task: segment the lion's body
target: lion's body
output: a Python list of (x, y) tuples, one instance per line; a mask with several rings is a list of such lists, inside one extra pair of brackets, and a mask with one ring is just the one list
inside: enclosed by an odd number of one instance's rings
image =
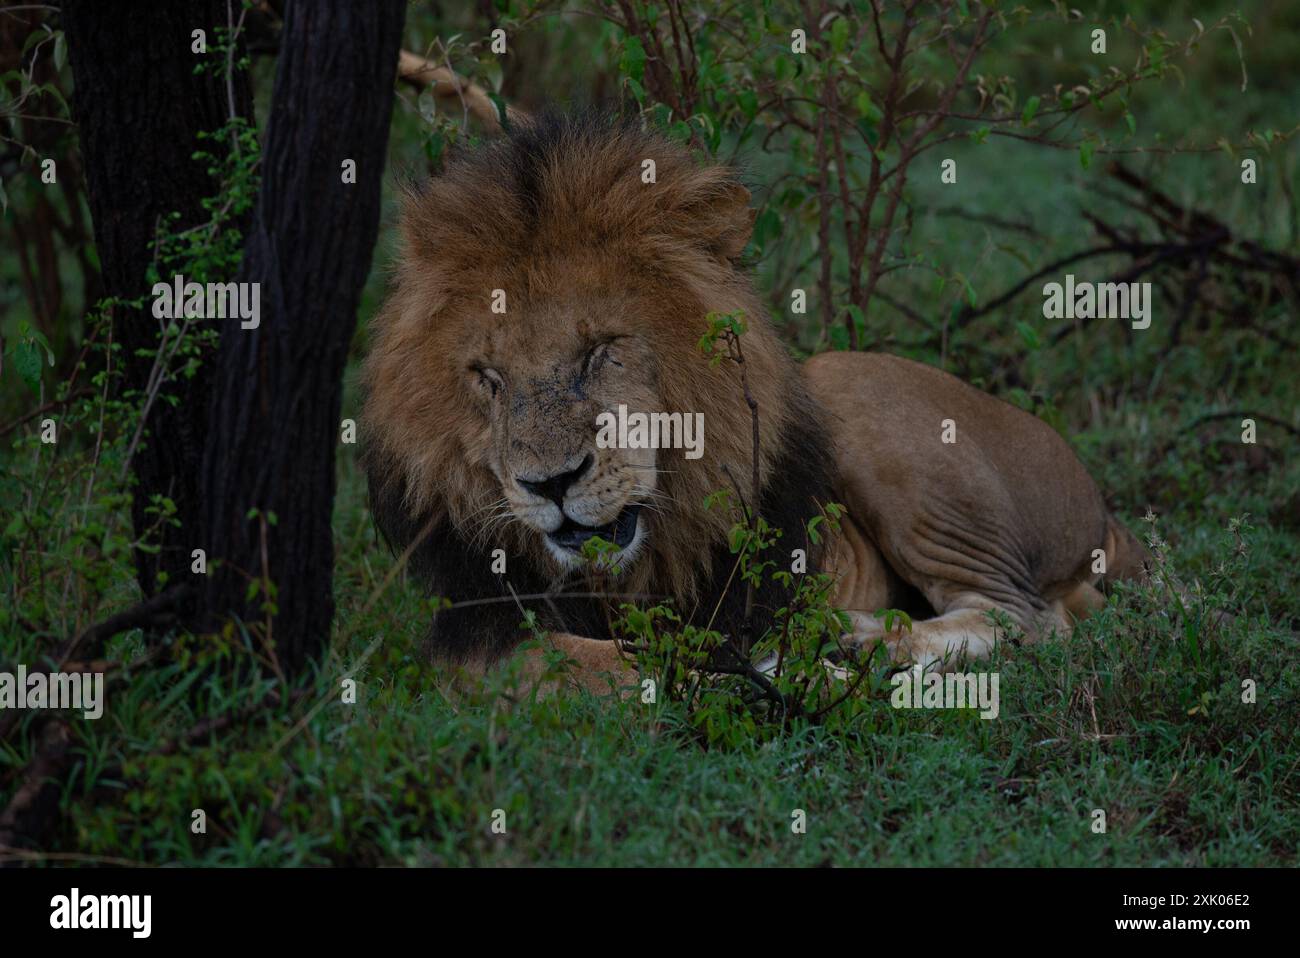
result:
[[(1110, 518), (1098, 490), (1064, 439), (1041, 420), (931, 367), (885, 354), (829, 353), (810, 359), (803, 368), (812, 393), (827, 413), (840, 476), (839, 493), (851, 516), (838, 563), (844, 570), (837, 599), (842, 608), (871, 611), (894, 606), (889, 584), (899, 580), (918, 591), (939, 616), (998, 607), (1032, 638), (1064, 626), (1097, 601), (1095, 587), (1105, 578), (1139, 573), (1142, 548)], [(913, 640), (913, 654), (924, 656), (919, 639)], [(1095, 550), (1102, 550), (1106, 564), (1099, 566)]]
[[(750, 499), (751, 413), (737, 363), (711, 364), (698, 346), (709, 313), (745, 313), (744, 368), (760, 416), (761, 513), (786, 535), (778, 561), (804, 540), (806, 522), (837, 497), (850, 508), (850, 522), (826, 560), (840, 576), (846, 607), (859, 610), (861, 642), (878, 634), (869, 612), (918, 591), (938, 615), (931, 645), (958, 648), (974, 610), (1002, 607), (1031, 635), (1090, 603), (1092, 550), (1118, 540), (1096, 489), (1063, 440), (1039, 421), (930, 368), (878, 355), (816, 357), (801, 370), (790, 360), (738, 260), (752, 222), (747, 193), (723, 167), (696, 165), (684, 150), (624, 122), (559, 116), (545, 118), (484, 149), (460, 156), (405, 205), (402, 254), (395, 288), (374, 325), (366, 370), (365, 459), (376, 522), (432, 593), (470, 604), (437, 615), (430, 648), (444, 659), (488, 663), (522, 641), (522, 609), (592, 671), (618, 663), (609, 630), (610, 603), (587, 594), (609, 592), (670, 598), (684, 618), (734, 633), (744, 620), (744, 590), (733, 581), (727, 512), (703, 508), (707, 494), (729, 488)], [(596, 419), (621, 405), (637, 410), (704, 414), (706, 445), (695, 461), (673, 450), (605, 449), (595, 443)], [(578, 547), (593, 535), (614, 539), (622, 569), (616, 578), (577, 562)], [(786, 597), (772, 585), (757, 595), (759, 629)], [(899, 654), (940, 659), (915, 639)], [(940, 442), (944, 419), (955, 421), (957, 443)]]

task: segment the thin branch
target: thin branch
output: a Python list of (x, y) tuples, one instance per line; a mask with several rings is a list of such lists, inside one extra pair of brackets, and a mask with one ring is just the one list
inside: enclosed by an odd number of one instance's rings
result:
[[(402, 49), (399, 54), (398, 69), (398, 78), (421, 90), (427, 89), (436, 97), (442, 99), (456, 98), (463, 103), (467, 111), (474, 116), (490, 131), (496, 133), (502, 132), (497, 106), (482, 87), (457, 75), (449, 67), (436, 64), (417, 54)], [(512, 125), (528, 120), (528, 114), (511, 106), (506, 106), (507, 122)]]
[(1191, 421), (1182, 428), (1183, 433), (1189, 431), (1207, 422), (1228, 419), (1241, 419), (1248, 418), (1265, 422), (1278, 427), (1296, 437), (1300, 437), (1300, 428), (1282, 419), (1269, 415), (1242, 409), (1231, 409), (1202, 414)]

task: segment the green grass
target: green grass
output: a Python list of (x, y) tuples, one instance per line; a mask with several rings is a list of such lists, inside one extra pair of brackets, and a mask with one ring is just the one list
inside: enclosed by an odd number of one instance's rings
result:
[[(204, 719), (261, 699), (271, 680), (218, 678), (182, 664), (141, 670), (112, 687), (106, 721), (87, 724), (81, 767), (65, 795), (68, 829), (58, 844), (63, 851), (142, 862), (221, 865), (352, 864), (486, 864), (1257, 865), (1293, 863), (1300, 848), (1300, 688), (1296, 636), (1249, 612), (1220, 627), (1208, 617), (1179, 618), (1156, 588), (1127, 590), (1074, 635), (999, 654), (1001, 715), (989, 722), (967, 712), (895, 710), (881, 691), (838, 733), (807, 725), (725, 749), (702, 746), (677, 705), (571, 694), (511, 703), (505, 674), (478, 691), (452, 692), (444, 676), (416, 665), (413, 652), (427, 610), (400, 578), (362, 615), (393, 562), (375, 540), (363, 507), (363, 483), (350, 462), (342, 463), (338, 512), (340, 625), (332, 654), (292, 707), (265, 710), (229, 733), (163, 754), (164, 746)], [(1295, 540), (1255, 533), (1246, 556), (1209, 593), (1294, 608), (1271, 589), (1294, 575), (1276, 561)], [(1187, 562), (1207, 574), (1232, 551), (1232, 536), (1212, 534), (1209, 518), (1187, 548)], [(340, 677), (360, 660), (358, 704), (340, 703)], [(1257, 703), (1241, 702), (1243, 678), (1258, 682)], [(207, 834), (189, 831), (195, 808), (207, 814)], [(1091, 812), (1106, 811), (1107, 832), (1093, 833)], [(807, 813), (806, 834), (790, 829), (795, 809)], [(491, 831), (496, 809), (505, 811), (505, 835)], [(298, 721), (318, 699), (326, 703), (303, 725)]]

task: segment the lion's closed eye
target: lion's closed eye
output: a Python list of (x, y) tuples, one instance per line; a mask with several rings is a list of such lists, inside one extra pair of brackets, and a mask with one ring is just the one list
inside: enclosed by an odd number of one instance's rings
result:
[(584, 361), (584, 376), (594, 376), (607, 366), (622, 368), (623, 364), (614, 348), (617, 340), (607, 340), (593, 346), (588, 352)]
[(474, 378), (478, 387), (491, 398), (496, 398), (504, 388), (504, 380), (496, 370), (482, 365), (475, 364), (470, 367), (470, 371)]

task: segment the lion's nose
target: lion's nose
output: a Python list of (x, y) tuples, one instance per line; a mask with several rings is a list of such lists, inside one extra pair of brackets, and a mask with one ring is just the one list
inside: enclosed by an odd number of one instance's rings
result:
[(521, 476), (515, 477), (521, 487), (536, 495), (550, 500), (562, 507), (565, 494), (569, 488), (584, 475), (593, 463), (593, 456), (589, 452), (576, 468), (555, 474), (542, 479), (526, 479)]

